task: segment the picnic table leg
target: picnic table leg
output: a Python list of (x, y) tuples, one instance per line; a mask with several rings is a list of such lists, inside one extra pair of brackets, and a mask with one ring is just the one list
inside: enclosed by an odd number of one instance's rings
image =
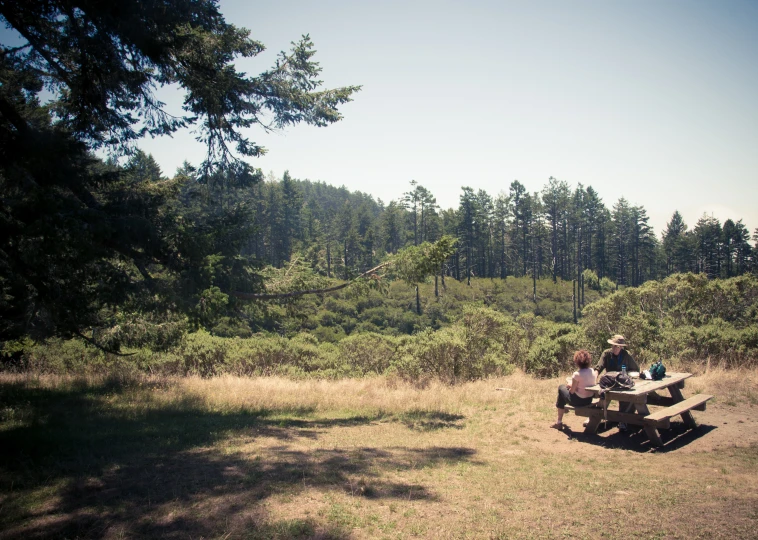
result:
[[(692, 429), (696, 428), (697, 424), (690, 410), (688, 410), (681, 413), (681, 417), (685, 426)], [(679, 387), (675, 386), (670, 386), (669, 391), (674, 402), (675, 403), (682, 402), (684, 398)]]
[[(651, 425), (645, 424), (644, 427), (645, 432), (653, 445), (658, 447), (663, 446), (663, 442), (657, 429)], [(642, 415), (643, 417), (649, 415), (650, 411), (645, 403), (635, 403), (635, 407), (638, 414)]]
[(663, 442), (657, 429), (649, 425), (645, 425), (644, 428), (647, 435), (653, 445), (658, 447), (663, 446)]
[(585, 428), (584, 432), (588, 434), (596, 434), (597, 430), (602, 419), (599, 415), (594, 415), (589, 417), (589, 422)]

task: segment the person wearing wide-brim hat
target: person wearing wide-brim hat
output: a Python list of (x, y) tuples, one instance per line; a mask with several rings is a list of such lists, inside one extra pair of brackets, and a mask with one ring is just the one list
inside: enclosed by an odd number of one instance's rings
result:
[[(602, 371), (613, 372), (621, 372), (624, 365), (628, 372), (635, 371), (639, 372), (639, 367), (633, 357), (626, 349), (627, 343), (623, 335), (616, 334), (606, 341), (612, 346), (602, 353), (595, 369), (596, 369), (598, 380)], [(619, 403), (619, 411), (626, 413), (634, 413), (634, 403)], [(622, 421), (619, 425), (620, 430), (625, 431), (627, 427)]]
[(638, 365), (630, 353), (626, 350), (627, 344), (623, 335), (617, 334), (606, 340), (612, 347), (603, 352), (596, 366), (598, 377), (603, 370), (620, 372), (624, 364), (626, 367), (627, 371), (639, 371)]

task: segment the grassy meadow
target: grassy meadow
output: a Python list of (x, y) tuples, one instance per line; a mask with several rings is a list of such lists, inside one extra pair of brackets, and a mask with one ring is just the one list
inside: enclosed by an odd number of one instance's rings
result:
[(706, 392), (716, 395), (706, 412), (694, 413), (700, 428), (688, 432), (677, 422), (663, 434), (665, 447), (654, 450), (640, 433), (622, 434), (612, 427), (590, 437), (581, 433), (581, 418), (567, 415), (569, 434), (553, 430), (555, 390), (560, 379), (536, 379), (519, 371), (503, 377), (449, 386), (435, 381), (413, 384), (388, 376), (335, 380), (295, 380), (272, 377), (149, 377), (106, 378), (0, 373), (0, 538), (321, 538), (754, 538), (758, 520), (758, 447), (753, 440), (728, 435), (731, 427), (755, 431), (758, 379), (756, 371), (689, 366), (695, 373), (684, 393)]

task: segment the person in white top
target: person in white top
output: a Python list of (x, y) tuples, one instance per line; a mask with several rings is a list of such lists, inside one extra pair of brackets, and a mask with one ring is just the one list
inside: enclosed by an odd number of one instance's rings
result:
[(597, 377), (597, 372), (590, 368), (592, 361), (590, 353), (583, 349), (575, 352), (573, 359), (575, 364), (579, 369), (573, 373), (572, 377), (566, 379), (567, 384), (558, 386), (558, 397), (556, 402), (557, 414), (557, 421), (550, 427), (558, 429), (563, 429), (562, 419), (565, 412), (564, 407), (569, 404), (575, 407), (589, 406), (592, 402), (593, 393), (585, 390), (586, 387), (594, 385)]

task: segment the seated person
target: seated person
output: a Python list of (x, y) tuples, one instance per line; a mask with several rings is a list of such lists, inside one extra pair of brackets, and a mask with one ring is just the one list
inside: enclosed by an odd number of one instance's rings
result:
[(610, 372), (621, 372), (624, 364), (628, 372), (636, 371), (639, 372), (639, 366), (631, 355), (625, 348), (627, 344), (623, 335), (615, 335), (607, 341), (612, 347), (603, 351), (599, 360), (595, 368), (599, 377), (603, 370)]
[(556, 404), (557, 412), (557, 422), (550, 427), (558, 429), (563, 429), (562, 419), (565, 412), (564, 407), (569, 404), (575, 407), (589, 406), (592, 402), (593, 393), (585, 390), (586, 387), (594, 385), (596, 380), (597, 374), (590, 366), (592, 361), (589, 352), (585, 350), (579, 350), (574, 355), (573, 359), (575, 364), (579, 369), (573, 373), (571, 379), (567, 378), (567, 382), (570, 386), (564, 385), (560, 385), (558, 389), (558, 396)]
[[(622, 366), (626, 366), (627, 372), (640, 371), (639, 366), (631, 355), (625, 348), (627, 344), (623, 335), (615, 335), (607, 341), (612, 347), (603, 352), (596, 366), (597, 376), (599, 377), (604, 370), (607, 372), (622, 372)], [(628, 413), (634, 413), (634, 403), (619, 403), (619, 412)], [(627, 427), (626, 423), (620, 422), (618, 426), (620, 431), (626, 431)]]

